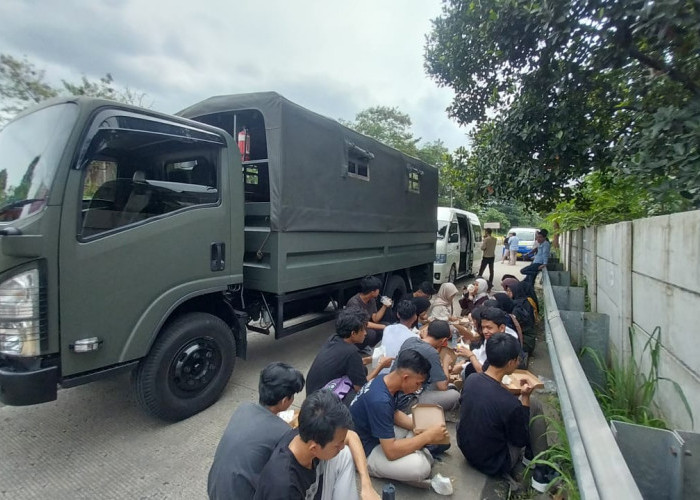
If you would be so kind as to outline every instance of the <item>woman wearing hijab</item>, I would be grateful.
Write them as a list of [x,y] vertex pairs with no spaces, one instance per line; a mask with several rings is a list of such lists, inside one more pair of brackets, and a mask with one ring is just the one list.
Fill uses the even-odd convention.
[[455,285],[452,283],[448,282],[441,285],[437,293],[432,300],[432,305],[429,314],[429,320],[435,320],[454,321],[455,319],[453,312],[453,300],[459,292]]
[[488,282],[482,278],[477,278],[474,283],[466,287],[466,294],[460,299],[459,303],[462,308],[461,314],[464,316],[468,315],[476,307],[482,305],[485,301],[489,299],[488,292]]
[[523,348],[529,355],[534,351],[536,341],[535,322],[534,310],[528,298],[527,289],[526,285],[513,279],[509,278],[502,283],[506,292],[513,302],[513,308],[512,312],[521,326],[523,338]]

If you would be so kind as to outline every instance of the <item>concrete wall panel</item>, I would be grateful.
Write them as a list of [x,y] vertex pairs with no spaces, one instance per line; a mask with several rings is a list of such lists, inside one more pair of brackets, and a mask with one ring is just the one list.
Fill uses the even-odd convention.
[[[695,418],[700,421],[700,338],[697,332],[700,321],[700,210],[592,228],[569,233],[571,247],[569,267],[573,277],[580,283],[579,272],[585,275],[589,285],[597,285],[589,294],[597,312],[610,315],[610,342],[617,357],[629,355],[627,330],[630,324],[635,323],[635,343],[638,356],[650,333],[658,325],[662,330],[662,356],[660,368],[661,375],[679,382],[692,406]],[[670,385],[662,383],[657,394],[657,400],[670,424],[680,428],[690,429],[689,420],[677,395]]]

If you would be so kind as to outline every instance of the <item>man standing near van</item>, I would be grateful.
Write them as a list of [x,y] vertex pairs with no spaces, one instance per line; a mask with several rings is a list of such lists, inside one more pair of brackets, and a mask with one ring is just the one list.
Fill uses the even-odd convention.
[[510,265],[516,265],[517,261],[517,256],[519,244],[519,239],[515,232],[511,232],[509,239],[509,253]]
[[488,281],[488,288],[490,291],[493,286],[496,240],[492,235],[492,229],[488,227],[485,231],[485,236],[481,244],[481,248],[483,251],[483,255],[478,275],[483,277],[483,273],[488,265],[490,273]]

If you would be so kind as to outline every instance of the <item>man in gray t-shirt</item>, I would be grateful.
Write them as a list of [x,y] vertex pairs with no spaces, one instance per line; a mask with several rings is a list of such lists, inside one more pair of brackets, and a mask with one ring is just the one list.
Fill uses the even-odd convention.
[[431,323],[428,328],[422,332],[422,338],[409,338],[402,345],[399,351],[399,356],[402,351],[410,349],[416,351],[430,362],[431,368],[427,379],[428,383],[418,397],[418,402],[425,404],[436,404],[447,410],[454,409],[459,403],[460,394],[456,389],[448,387],[448,377],[450,370],[448,357],[443,363],[438,352],[447,346],[447,342],[451,336],[450,324],[445,321],[437,320]]
[[208,495],[211,500],[229,499],[234,500],[253,500],[260,473],[269,459],[271,454],[284,434],[290,430],[290,426],[277,416],[278,412],[288,410],[294,399],[294,395],[304,388],[304,378],[301,372],[284,363],[272,363],[261,371],[259,383],[259,404],[250,402],[241,404],[232,415],[219,444],[208,477]]

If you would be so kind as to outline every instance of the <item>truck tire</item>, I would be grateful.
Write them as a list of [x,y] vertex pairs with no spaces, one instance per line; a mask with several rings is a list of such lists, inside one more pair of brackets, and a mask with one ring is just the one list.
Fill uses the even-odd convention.
[[406,285],[404,281],[400,276],[396,275],[392,275],[389,279],[386,286],[385,291],[385,295],[389,296],[395,304],[401,299],[401,297],[407,293]]
[[447,282],[454,283],[455,283],[457,276],[457,274],[455,264],[453,264],[450,269],[448,276]]
[[146,412],[158,418],[170,421],[178,421],[189,417],[205,409],[218,400],[230,377],[234,367],[236,351],[235,339],[228,325],[218,317],[205,313],[196,312],[183,315],[167,325],[152,347],[150,352],[139,364],[132,377],[132,382],[137,401]]

